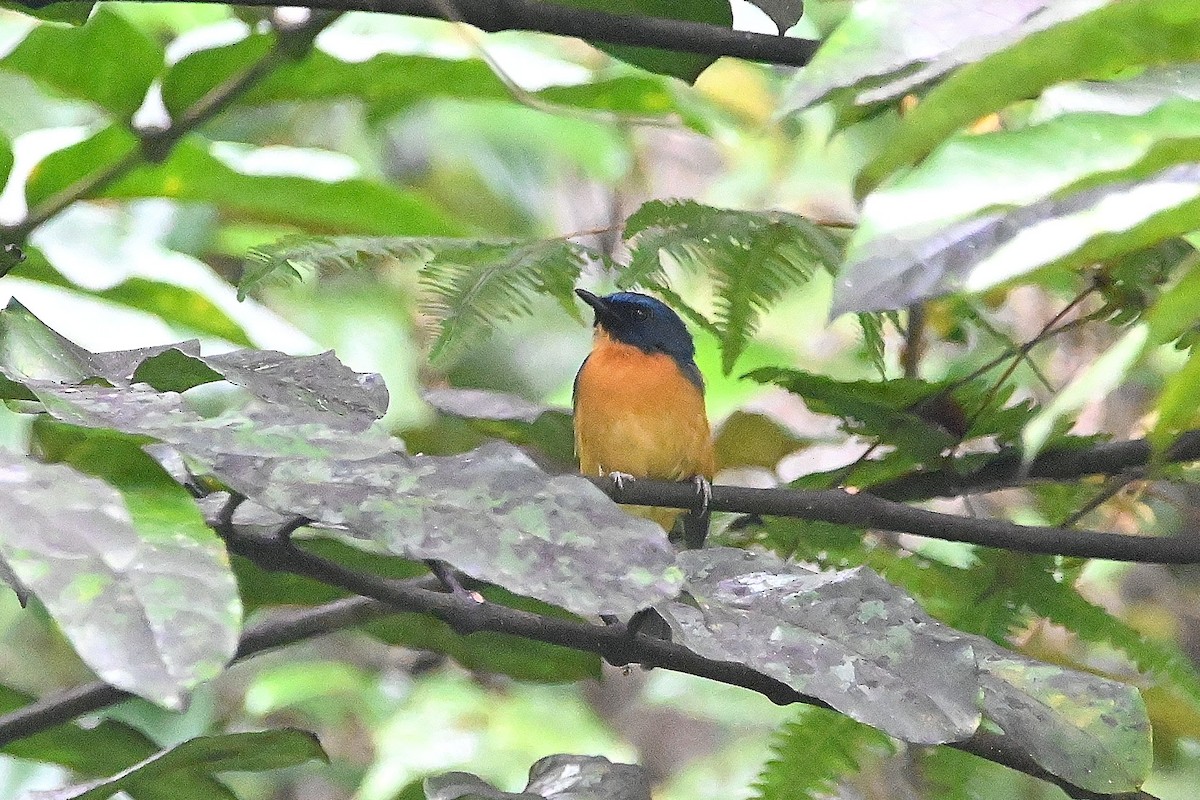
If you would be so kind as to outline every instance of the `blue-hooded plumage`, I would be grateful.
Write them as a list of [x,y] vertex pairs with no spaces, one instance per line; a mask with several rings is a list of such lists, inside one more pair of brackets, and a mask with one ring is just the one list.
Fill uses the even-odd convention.
[[[713,444],[704,404],[704,382],[694,360],[695,350],[691,336],[679,315],[659,300],[639,293],[621,292],[600,297],[582,289],[576,293],[595,310],[595,333],[593,349],[576,376],[574,392],[576,449],[582,473],[592,475],[619,473],[640,477],[677,480],[700,477],[711,481],[714,471]],[[680,512],[672,509],[639,508],[637,512],[671,529]],[[690,542],[697,539],[696,532],[684,530]]]

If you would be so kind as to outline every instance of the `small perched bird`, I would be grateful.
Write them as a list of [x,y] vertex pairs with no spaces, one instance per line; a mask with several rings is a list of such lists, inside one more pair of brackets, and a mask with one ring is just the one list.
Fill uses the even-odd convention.
[[[684,519],[684,540],[689,547],[700,547],[707,531],[707,502],[715,466],[713,444],[704,403],[704,381],[694,359],[695,347],[683,322],[669,306],[654,298],[634,292],[620,292],[601,297],[580,288],[575,293],[595,311],[594,347],[577,374],[573,392],[575,443],[581,472],[586,475],[613,475],[618,481],[625,476],[675,480],[694,479],[701,493],[700,507]],[[632,507],[633,512],[653,520],[670,532],[681,512],[675,509]]]

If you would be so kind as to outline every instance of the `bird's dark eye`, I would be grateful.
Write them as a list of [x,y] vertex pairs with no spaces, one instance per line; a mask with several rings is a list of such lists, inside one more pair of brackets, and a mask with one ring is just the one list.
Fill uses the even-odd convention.
[[635,307],[634,314],[637,319],[646,319],[649,315],[649,310],[645,308],[641,307]]

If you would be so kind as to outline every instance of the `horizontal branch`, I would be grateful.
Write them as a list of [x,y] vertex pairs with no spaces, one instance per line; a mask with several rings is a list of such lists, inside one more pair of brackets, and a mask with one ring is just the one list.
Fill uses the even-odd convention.
[[[218,531],[232,551],[249,558],[265,570],[293,572],[386,603],[398,610],[431,614],[462,635],[483,631],[502,633],[598,654],[616,666],[635,664],[664,668],[755,691],[779,705],[798,703],[830,708],[827,703],[804,694],[743,664],[708,659],[680,645],[636,632],[621,622],[599,625],[539,615],[487,602],[475,602],[465,595],[433,591],[402,581],[359,573],[297,547],[290,540],[276,536],[246,534],[227,524]],[[947,745],[1009,767],[1054,784],[1076,800],[1155,800],[1144,792],[1105,794],[1084,790],[1043,769],[1010,737],[980,730],[969,739]]]
[[[769,489],[713,485],[709,508],[713,510],[794,518],[903,533],[1030,553],[1149,563],[1178,564],[1200,564],[1200,536],[1146,537],[1044,526],[1027,526],[996,519],[972,518],[920,509],[865,492],[854,493],[840,489],[818,490]],[[696,505],[695,484],[655,480],[623,478],[619,483],[608,477],[590,479],[615,501],[627,504],[688,509]]]
[[[267,650],[291,644],[350,627],[398,612],[393,606],[361,596],[333,601],[311,609],[280,612],[245,631],[241,637],[234,661],[242,661]],[[0,717],[0,748],[81,716],[116,704],[132,697],[131,693],[101,681],[97,681],[44,697],[28,705]],[[412,586],[431,586],[430,578],[426,577],[411,579]]]
[[[1153,448],[1147,439],[1105,443],[1089,447],[1048,451],[1037,457],[1027,466],[1022,463],[1022,454],[1019,448],[1006,448],[978,469],[960,472],[952,466],[944,469],[922,471],[872,486],[869,493],[894,501],[908,501],[941,497],[953,497],[1022,485],[1035,480],[1052,480],[1069,481],[1096,475],[1115,475],[1148,466],[1153,458]],[[1200,429],[1183,433],[1162,455],[1163,463],[1178,463],[1200,460]]]
[[[306,0],[305,7],[339,11],[362,11],[441,19],[446,19],[450,11],[460,20],[488,32],[511,30],[540,32],[611,44],[640,46],[713,56],[729,56],[766,63],[797,67],[806,65],[819,45],[819,41],[734,30],[716,25],[680,20],[622,14],[531,0]],[[276,0],[251,0],[243,5],[266,7],[282,7],[290,4]],[[24,4],[36,9],[48,4],[48,0],[31,0]],[[188,2],[215,3],[220,0],[184,0]],[[176,2],[180,0],[137,0],[141,2]]]
[[[394,612],[421,612],[437,617],[462,636],[479,631],[502,633],[594,653],[615,665],[636,664],[660,667],[751,690],[780,705],[800,702],[829,709],[829,705],[741,664],[707,659],[680,645],[633,631],[623,623],[600,625],[544,616],[429,588],[436,583],[430,576],[407,580],[388,579],[375,575],[361,574],[299,548],[284,536],[244,533],[229,523],[233,508],[218,529],[231,551],[247,557],[264,569],[301,575],[359,594],[311,610],[281,614],[245,632],[234,660],[245,659],[256,653],[357,624]],[[121,701],[130,694],[99,682],[44,698],[0,718],[0,747]],[[979,730],[968,740],[947,745],[1054,784],[1076,800],[1156,800],[1146,793],[1101,794],[1082,789],[1043,769],[1010,736]]]

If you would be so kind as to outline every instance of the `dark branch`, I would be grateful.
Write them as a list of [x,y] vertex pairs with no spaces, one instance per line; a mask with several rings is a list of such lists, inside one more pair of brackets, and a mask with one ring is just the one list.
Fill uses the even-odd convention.
[[[364,11],[441,19],[445,19],[448,11],[453,11],[459,19],[487,32],[508,30],[535,31],[612,44],[641,46],[714,56],[729,56],[785,66],[805,66],[820,43],[812,40],[732,30],[720,26],[680,20],[621,14],[530,0],[307,0],[305,7],[338,11]],[[266,0],[251,0],[243,5],[279,8],[289,3]],[[48,4],[48,0],[33,0],[24,4],[37,9]],[[214,3],[221,0],[189,0],[193,2]]]
[[[396,612],[394,607],[360,596],[334,601],[309,610],[280,612],[243,633],[234,660],[241,661],[261,652],[357,625]],[[131,697],[129,692],[98,681],[45,697],[0,718],[0,747],[87,714],[118,703]],[[432,586],[428,578],[418,578],[411,581],[414,586]]]
[[[1046,452],[1036,458],[1023,470],[1020,448],[1004,449],[982,467],[961,473],[953,468],[918,472],[870,487],[870,493],[893,501],[908,501],[944,497],[952,497],[1022,485],[1037,480],[1073,481],[1083,477],[1098,475],[1116,475],[1149,465],[1153,456],[1152,446],[1145,438],[1126,441],[1102,444],[1091,447]],[[1200,430],[1184,432],[1162,455],[1162,463],[1178,463],[1200,460]]]
[[[1149,563],[1180,564],[1200,563],[1200,536],[1145,537],[1045,526],[1028,526],[995,519],[970,518],[916,508],[865,492],[852,493],[841,489],[817,490],[766,489],[713,485],[710,506],[712,510],[796,518],[917,535],[1023,552]],[[606,477],[591,480],[618,503],[688,509],[694,501],[694,488],[691,483],[625,478],[620,485]]]
[[[429,577],[404,581],[362,574],[302,550],[285,537],[243,533],[227,522],[218,530],[232,550],[250,559],[266,570],[291,572],[357,593],[362,596],[338,601],[313,610],[279,616],[252,629],[244,635],[236,657],[242,659],[263,651],[399,611],[427,613],[445,622],[461,634],[492,631],[596,653],[616,665],[637,663],[665,668],[752,690],[779,704],[803,703],[829,708],[826,703],[803,694],[742,664],[709,660],[680,645],[642,634],[619,622],[601,625],[544,616],[432,590],[435,583]],[[129,694],[99,682],[40,700],[0,719],[0,747],[127,698]],[[1014,740],[1001,734],[979,731],[968,740],[947,745],[1017,770],[1059,786],[1075,800],[1154,800],[1153,796],[1140,792],[1113,795],[1086,791],[1040,768]]]

